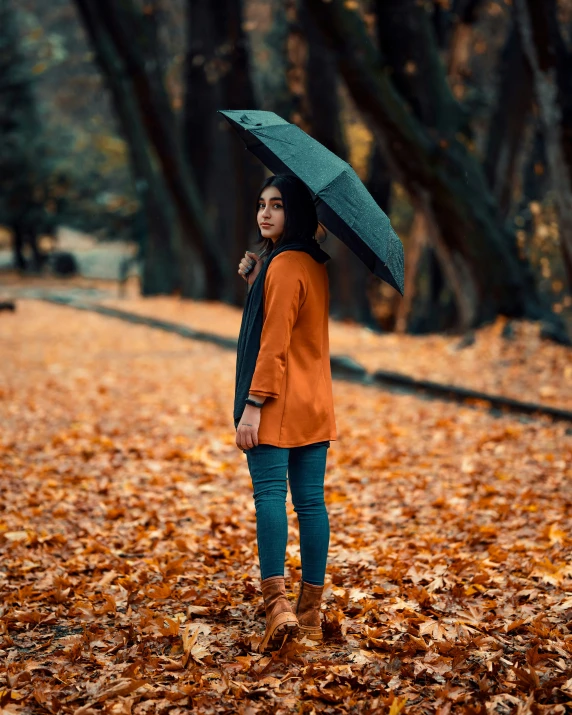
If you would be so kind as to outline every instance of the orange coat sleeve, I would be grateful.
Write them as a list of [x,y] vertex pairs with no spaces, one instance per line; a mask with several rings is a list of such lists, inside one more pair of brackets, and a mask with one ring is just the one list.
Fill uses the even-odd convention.
[[286,251],[274,258],[270,264],[265,278],[263,323],[260,348],[250,388],[251,394],[275,398],[279,396],[286,364],[286,358],[292,334],[292,330],[297,318],[299,309],[305,299],[308,283],[306,272],[303,266],[296,258]]

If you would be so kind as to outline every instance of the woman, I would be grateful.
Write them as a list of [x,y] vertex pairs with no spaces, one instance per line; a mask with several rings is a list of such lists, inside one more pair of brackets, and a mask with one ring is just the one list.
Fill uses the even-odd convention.
[[[259,193],[257,204],[258,235],[263,248],[259,255],[247,251],[237,271],[250,284],[238,342],[234,417],[237,446],[245,452],[252,480],[255,503],[262,592],[266,611],[266,631],[259,647],[260,653],[280,647],[285,640],[300,634],[315,640],[321,640],[320,611],[329,542],[329,521],[324,499],[324,480],[327,452],[331,440],[337,439],[333,401],[328,335],[329,289],[326,262],[331,257],[320,248],[315,238],[319,224],[312,196],[303,181],[289,175],[275,175],[265,180]],[[287,476],[299,524],[302,578],[295,610],[291,607],[285,591],[284,566],[287,538]]]

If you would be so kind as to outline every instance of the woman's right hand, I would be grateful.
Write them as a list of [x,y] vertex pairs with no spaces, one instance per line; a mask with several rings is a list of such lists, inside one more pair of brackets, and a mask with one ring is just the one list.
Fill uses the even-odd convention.
[[[255,253],[248,251],[245,252],[245,257],[241,259],[239,266],[238,272],[250,286],[252,284],[260,271],[264,261]],[[246,276],[246,272],[253,263],[255,264],[253,269]]]

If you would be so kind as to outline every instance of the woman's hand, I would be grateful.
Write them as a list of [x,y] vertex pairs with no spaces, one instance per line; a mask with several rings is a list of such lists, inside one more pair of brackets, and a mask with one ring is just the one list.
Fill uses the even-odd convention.
[[[246,250],[245,256],[240,262],[238,272],[250,286],[251,285],[260,271],[264,261],[255,253]],[[246,272],[252,264],[255,264],[251,272],[246,275]]]
[[236,445],[242,450],[248,449],[258,445],[258,436],[261,414],[261,409],[250,405],[246,405],[237,429],[236,438]]

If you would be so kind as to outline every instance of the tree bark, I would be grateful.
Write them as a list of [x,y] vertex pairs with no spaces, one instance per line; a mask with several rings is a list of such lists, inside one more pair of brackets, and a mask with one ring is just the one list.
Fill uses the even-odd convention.
[[470,42],[472,35],[472,27],[477,20],[479,7],[483,4],[483,0],[453,0],[445,6],[440,0],[433,0],[433,26],[435,30],[435,35],[440,48],[448,51],[448,74],[452,75],[456,70],[461,70],[465,65],[464,61],[468,54]]
[[[376,4],[376,22],[379,45],[383,51],[384,58],[392,69],[392,80],[400,93],[408,103],[413,114],[427,127],[449,141],[462,131],[467,132],[467,115],[452,95],[438,50],[428,13],[413,0],[378,0]],[[470,285],[470,275],[459,252],[451,251],[444,241],[425,192],[419,191],[412,199],[417,211],[424,213],[417,222],[425,227],[429,243],[426,250],[435,251],[437,262],[429,261],[429,269],[439,271],[446,277],[455,297],[457,325],[462,330],[467,329],[472,321],[476,308],[467,298],[467,289]],[[456,265],[468,277],[469,285],[465,287],[457,278]],[[434,316],[433,325],[436,329],[442,316],[435,305],[435,310],[430,310],[428,314]],[[418,37],[417,41],[412,44],[411,37]]]
[[531,68],[536,99],[544,132],[546,153],[551,181],[555,194],[559,212],[560,244],[569,285],[572,291],[572,53],[567,50],[558,26],[556,0],[516,0],[516,11],[523,48]]
[[441,139],[451,139],[467,126],[468,116],[451,93],[444,65],[441,59],[428,13],[416,0],[375,0],[376,30],[382,59],[390,69],[392,84],[409,106],[412,112],[425,126],[435,130]]
[[250,73],[247,39],[242,28],[243,20],[242,4],[240,0],[223,0],[215,5],[208,0],[189,0],[187,6],[187,27],[188,45],[185,72],[186,93],[183,123],[187,156],[197,176],[202,178],[200,189],[205,206],[224,255],[223,266],[225,276],[223,297],[231,303],[240,303],[244,297],[244,283],[236,277],[236,266],[256,237],[256,193],[265,174],[262,165],[243,145],[225,119],[216,113],[216,109],[249,109],[256,105]]
[[252,62],[252,78],[255,89],[256,103],[262,110],[273,111],[286,120],[290,122],[293,108],[292,95],[288,84],[287,67],[288,40],[290,32],[289,10],[284,0],[249,0],[244,6],[246,17],[254,26],[249,32]]
[[409,235],[409,239],[405,257],[405,263],[406,267],[403,298],[396,307],[395,322],[395,332],[403,334],[407,331],[409,318],[413,308],[416,291],[416,280],[418,276],[422,253],[427,244],[428,236],[428,228],[426,218],[423,212],[416,211]]
[[[348,160],[348,151],[340,119],[339,78],[336,60],[321,29],[303,3],[299,7],[299,24],[305,45],[306,62],[303,68],[306,112],[305,120],[308,133],[324,146],[344,160]],[[334,260],[329,268],[331,296],[330,307],[332,314],[339,319],[350,319],[368,324],[374,323],[367,292],[367,275],[369,271],[345,244],[335,239],[327,249]]]
[[308,119],[312,137],[345,161],[348,157],[348,151],[340,118],[340,105],[338,87],[339,80],[336,60],[320,27],[315,22],[313,16],[309,14],[305,5],[301,3],[299,11],[299,21],[307,47],[307,58],[305,70],[305,85],[309,115]]
[[[367,175],[365,182],[365,186],[376,202],[385,213],[389,216],[392,185],[392,179],[388,163],[378,140],[374,138],[372,149],[369,157]],[[360,322],[373,329],[379,327],[372,311],[372,296],[375,292],[378,279],[367,269],[362,279],[366,289],[361,293]],[[394,300],[395,304],[393,313],[395,316],[399,304],[402,298],[400,294],[395,292]]]
[[522,144],[526,124],[532,105],[533,94],[530,68],[523,52],[518,29],[513,22],[500,59],[499,78],[496,106],[492,116],[488,133],[488,142],[484,167],[490,187],[497,200],[503,219],[508,217],[512,204],[512,188],[514,184],[516,159]]
[[[339,68],[357,105],[386,150],[393,170],[413,197],[426,191],[431,211],[441,230],[444,244],[452,255],[461,255],[469,270],[476,300],[470,323],[471,327],[493,319],[500,313],[516,317],[540,318],[549,311],[540,304],[530,266],[519,257],[513,232],[503,226],[496,204],[488,189],[481,166],[457,135],[444,136],[441,129],[435,130],[419,121],[409,109],[388,75],[388,69],[368,38],[359,15],[345,6],[342,0],[333,0],[327,4],[317,0],[305,0],[317,21],[321,23],[335,50]],[[404,37],[410,45],[421,44],[421,38],[415,31]],[[448,100],[442,94],[441,80],[436,90],[439,106],[446,106]],[[455,124],[449,120],[444,125],[451,127]]]
[[111,91],[114,105],[121,128],[129,148],[129,153],[135,187],[147,219],[147,230],[142,247],[142,265],[141,290],[143,295],[170,294],[181,288],[176,269],[177,244],[180,239],[178,225],[163,178],[154,161],[154,153],[148,139],[133,89],[114,44],[92,3],[88,0],[76,0],[76,4],[94,48],[99,65]]
[[[175,119],[164,84],[157,56],[154,33],[150,23],[145,22],[132,0],[77,0],[83,4],[90,5],[92,13],[97,14],[122,62],[126,74],[133,90],[148,139],[155,151],[180,222],[183,238],[179,260],[179,269],[181,273],[181,291],[184,296],[218,299],[223,288],[220,262],[200,197],[196,181],[185,159],[179,142]],[[197,273],[196,258],[201,258],[206,283],[201,287]]]
[[[482,4],[482,0],[455,0],[451,11],[452,21],[449,45],[447,72],[453,88],[461,82],[468,71],[469,58],[472,51],[473,29],[478,17],[478,9]],[[457,95],[454,88],[455,97]]]

